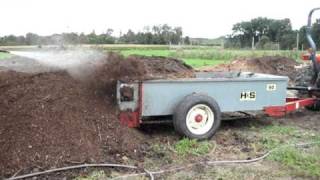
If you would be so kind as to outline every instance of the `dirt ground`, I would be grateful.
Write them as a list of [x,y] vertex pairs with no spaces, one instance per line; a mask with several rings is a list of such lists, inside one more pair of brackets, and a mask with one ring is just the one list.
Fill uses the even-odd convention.
[[[73,76],[78,73],[45,66],[33,60],[15,56],[0,63],[2,70],[0,74],[0,143],[0,177],[9,177],[16,173],[21,174],[40,171],[56,167],[86,163],[110,162],[114,163],[133,164],[152,170],[167,169],[200,161],[211,160],[250,159],[261,155],[266,152],[264,144],[271,131],[279,136],[270,138],[279,139],[280,143],[290,139],[293,134],[302,134],[296,140],[305,141],[318,135],[320,128],[320,113],[303,110],[279,119],[267,117],[261,114],[256,115],[252,118],[224,121],[218,133],[209,141],[210,147],[208,152],[201,155],[190,154],[181,157],[175,148],[182,139],[174,131],[172,125],[147,125],[135,130],[120,126],[117,116],[117,109],[115,105],[115,80],[129,81],[139,79],[193,77],[193,71],[190,67],[175,59],[167,59],[156,57],[130,57],[126,60],[117,54],[109,54],[108,58],[90,65],[90,72],[83,76]],[[274,161],[268,160],[248,165],[209,166],[203,165],[190,167],[183,170],[157,175],[157,179],[269,179],[318,178],[307,174],[296,174],[295,170]],[[295,75],[292,71],[297,64],[294,61],[279,57],[265,57],[260,59],[250,60],[240,60],[227,65],[201,69],[205,71],[220,70],[236,70],[251,71],[283,75],[288,75],[291,79],[295,79]],[[131,172],[117,169],[84,169],[84,170],[53,174],[48,176],[39,176],[40,179],[82,178],[93,177],[111,178],[121,176]],[[134,179],[145,179],[141,175]],[[98,172],[98,176],[92,174]]]
[[266,57],[256,58],[246,58],[233,60],[226,64],[221,64],[216,66],[210,67],[205,67],[198,69],[201,71],[206,71],[204,72],[213,71],[242,71],[253,72],[271,74],[287,76],[293,81],[296,77],[296,73],[295,68],[298,64],[295,60],[284,57],[278,57],[264,56]]

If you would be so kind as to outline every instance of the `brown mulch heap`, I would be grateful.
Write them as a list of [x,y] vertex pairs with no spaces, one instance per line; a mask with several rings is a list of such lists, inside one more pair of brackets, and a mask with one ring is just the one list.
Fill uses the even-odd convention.
[[294,66],[298,65],[298,63],[293,59],[277,56],[276,57],[272,56],[264,56],[266,57],[254,58],[246,58],[232,61],[228,64],[223,64],[212,67],[205,67],[200,69],[200,71],[245,71],[270,74],[287,76],[292,80],[296,77],[296,72]]
[[29,74],[11,71],[0,72],[0,168],[0,177],[8,177],[18,171],[26,173],[34,171],[34,169],[45,169],[78,163],[107,162],[119,162],[124,155],[134,159],[141,159],[148,146],[148,137],[137,130],[121,126],[117,116],[117,108],[115,104],[115,86],[117,80],[127,81],[147,79],[162,78],[193,77],[193,70],[178,60],[155,57],[150,58],[133,56],[126,59],[116,54],[110,54],[108,58],[101,62],[89,76],[83,79],[78,79],[63,71]]
[[95,74],[100,80],[106,77],[106,81],[113,79],[124,81],[153,79],[168,78],[173,79],[185,77],[194,77],[194,72],[192,67],[186,64],[182,61],[177,59],[160,57],[155,56],[151,57],[143,56],[130,56],[126,58],[116,53],[110,53],[108,59],[104,65],[98,67],[97,73]]

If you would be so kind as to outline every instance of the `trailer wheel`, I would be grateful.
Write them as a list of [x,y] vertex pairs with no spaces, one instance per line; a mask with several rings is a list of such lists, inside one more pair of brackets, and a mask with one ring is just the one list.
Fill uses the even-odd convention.
[[221,112],[219,107],[216,101],[212,98],[206,95],[200,94],[193,94],[185,97],[178,105],[174,114],[173,121],[174,126],[176,131],[180,134],[193,139],[199,139],[199,140],[211,138],[216,132],[220,125],[221,121]]

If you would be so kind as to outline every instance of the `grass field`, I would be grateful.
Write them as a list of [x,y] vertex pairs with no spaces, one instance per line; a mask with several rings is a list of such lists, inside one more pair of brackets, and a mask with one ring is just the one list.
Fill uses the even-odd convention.
[[115,50],[120,52],[126,56],[133,55],[156,56],[161,56],[178,58],[184,60],[188,64],[194,67],[200,67],[210,65],[215,65],[228,62],[228,61],[233,60],[238,58],[251,57],[274,56],[282,56],[290,58],[297,60],[299,59],[302,52],[298,51],[287,51],[283,50],[277,51],[248,50],[225,50],[219,49],[215,47],[207,48],[202,47],[200,48],[192,48],[184,49],[186,48],[164,49],[145,49],[147,48],[139,49],[140,48],[133,49],[129,49]]
[[0,59],[9,58],[11,55],[7,53],[4,53],[0,52]]
[[[94,48],[99,50],[108,51],[112,51],[119,52],[125,56],[133,55],[156,56],[160,56],[171,57],[181,59],[190,65],[196,68],[206,66],[215,65],[223,63],[239,58],[251,57],[272,56],[282,56],[290,58],[297,60],[301,58],[300,57],[301,51],[281,50],[227,50],[220,47],[212,46],[180,46],[158,45],[140,45],[118,44],[112,44],[108,45],[68,45],[64,46],[69,49],[86,48]],[[1,48],[11,50],[37,50],[37,46],[7,46]],[[41,47],[44,49],[57,48],[57,46],[51,45]],[[8,54],[0,53],[0,59],[8,56]]]

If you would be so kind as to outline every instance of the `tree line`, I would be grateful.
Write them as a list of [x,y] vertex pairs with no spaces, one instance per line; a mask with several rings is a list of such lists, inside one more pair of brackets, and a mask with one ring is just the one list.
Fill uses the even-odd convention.
[[[262,49],[293,49],[297,47],[297,38],[298,40],[298,49],[304,49],[309,46],[306,37],[306,27],[304,26],[297,30],[293,30],[290,19],[280,19],[280,20],[258,17],[249,21],[245,21],[234,24],[232,28],[233,33],[222,38],[213,39],[199,38],[191,38],[187,36],[183,37],[183,31],[181,27],[172,27],[166,24],[154,26],[147,26],[141,31],[135,32],[130,30],[115,37],[113,29],[107,29],[104,33],[98,34],[93,31],[88,34],[80,33],[69,33],[55,34],[48,36],[42,36],[32,33],[28,33],[24,36],[18,36],[12,35],[0,37],[0,45],[47,45],[56,44],[60,45],[69,44],[168,44],[178,44],[209,45],[222,45],[226,48],[230,48],[245,49],[249,48]],[[312,27],[313,37],[318,47],[320,47],[320,19],[317,19]]]
[[[306,37],[306,26],[301,27],[299,30],[293,30],[292,25],[290,19],[282,19],[278,20],[259,17],[251,20],[238,23],[234,24],[232,29],[233,33],[227,36],[225,40],[225,47],[230,48],[246,48],[267,49],[292,49],[297,48],[297,42],[298,44],[298,48],[301,49],[308,47],[308,43]],[[312,35],[319,48],[320,44],[320,19],[317,19],[315,23],[312,26]]]
[[96,34],[94,30],[90,34],[79,33],[69,33],[55,34],[48,36],[41,36],[34,33],[28,33],[24,36],[19,36],[11,35],[0,37],[0,45],[47,45],[56,44],[60,45],[67,44],[123,44],[179,44],[184,43],[189,44],[190,42],[189,37],[183,37],[183,32],[181,27],[172,27],[166,24],[149,27],[150,26],[145,27],[142,31],[136,33],[130,29],[125,33],[121,33],[119,37],[113,36],[114,30],[109,28],[104,33]]

